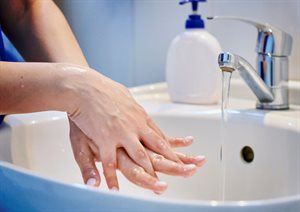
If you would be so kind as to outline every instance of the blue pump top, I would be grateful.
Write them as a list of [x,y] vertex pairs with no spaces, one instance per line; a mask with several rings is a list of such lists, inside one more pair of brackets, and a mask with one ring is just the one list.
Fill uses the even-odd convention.
[[192,8],[193,14],[191,15],[189,15],[189,17],[186,21],[185,28],[188,29],[203,28],[205,27],[204,22],[201,18],[201,16],[197,14],[198,7],[198,3],[201,2],[206,2],[206,0],[182,0],[178,3],[181,5],[183,5],[187,3],[191,3],[192,4]]

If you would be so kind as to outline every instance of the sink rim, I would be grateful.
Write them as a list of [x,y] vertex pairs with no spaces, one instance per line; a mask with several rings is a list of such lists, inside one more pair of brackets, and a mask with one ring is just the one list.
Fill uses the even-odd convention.
[[[142,105],[150,116],[162,115],[189,116],[198,117],[196,116],[210,115],[214,115],[219,119],[221,116],[221,107],[220,103],[216,104],[208,105],[184,104],[180,103],[172,103],[168,94],[166,83],[154,83],[130,88],[130,91],[137,102]],[[290,105],[290,110],[257,110],[255,107],[255,100],[250,98],[251,99],[238,98],[230,96],[228,110],[228,114],[241,114],[257,116],[264,116],[264,124],[274,126],[274,120],[276,126],[286,128],[283,124],[279,123],[277,119],[292,120],[294,125],[287,128],[291,129],[295,129],[296,131],[300,131],[300,105]],[[6,116],[4,121],[11,126],[17,126],[27,124],[35,124],[49,119],[49,114],[51,114],[51,120],[59,119],[66,115],[66,113],[58,111],[48,111],[44,112],[40,112],[24,114],[8,115]],[[300,82],[298,83],[290,83],[295,86],[289,86],[300,93]],[[242,84],[239,79],[232,79],[232,86],[236,84],[239,86]],[[34,119],[34,117],[38,117],[38,119]]]
[[95,193],[106,195],[114,196],[118,196],[125,199],[130,199],[139,200],[151,203],[151,202],[168,204],[196,206],[209,207],[235,207],[245,207],[270,206],[279,205],[287,203],[291,203],[300,201],[300,194],[281,197],[272,198],[268,199],[252,200],[246,200],[230,201],[208,200],[181,200],[170,198],[158,198],[150,196],[140,196],[118,192],[113,192],[87,186],[83,184],[71,183],[67,183],[60,180],[49,177],[36,172],[4,161],[0,161],[0,167],[15,172],[17,172],[30,177],[36,178],[44,182],[54,183],[64,187],[66,186],[72,188],[81,190],[83,189],[88,190]]
[[[281,111],[271,111],[259,110],[245,106],[252,102],[252,101],[236,99],[232,99],[233,106],[228,109],[229,122],[231,118],[241,118],[245,117],[262,119],[264,126],[275,127],[300,133],[300,106],[291,106],[291,110]],[[156,100],[152,101],[146,100],[140,100],[138,97],[137,99],[151,117],[155,117],[159,116],[164,117],[176,117],[199,118],[212,118],[221,121],[221,112],[220,105],[190,105],[167,102],[164,100]],[[6,116],[4,122],[11,127],[17,127],[27,125],[33,125],[53,120],[65,119],[68,115],[64,112],[56,111],[42,111],[44,112],[10,115]]]

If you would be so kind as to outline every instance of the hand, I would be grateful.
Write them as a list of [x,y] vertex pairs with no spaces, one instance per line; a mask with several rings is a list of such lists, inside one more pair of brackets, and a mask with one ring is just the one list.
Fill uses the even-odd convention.
[[[72,103],[71,108],[68,112],[69,117],[72,121],[89,139],[89,148],[93,148],[93,150],[97,155],[98,159],[102,161],[104,173],[109,188],[118,188],[118,183],[116,174],[117,162],[117,148],[123,148],[131,159],[145,170],[149,174],[154,177],[156,176],[150,159],[145,149],[145,147],[154,152],[159,154],[172,161],[181,163],[180,159],[172,150],[170,145],[141,106],[137,104],[127,89],[123,86],[101,75],[93,70],[85,71],[87,68],[71,66],[68,70],[72,69],[75,74],[70,74],[70,77],[66,79],[66,85],[71,91],[72,95],[70,101]],[[86,154],[85,150],[81,150],[82,154]]]
[[[99,149],[95,147],[93,142],[70,120],[70,135],[74,156],[79,166],[85,183],[92,186],[99,186],[101,181],[99,173],[95,165],[95,161],[100,161]],[[124,150],[122,147],[117,150],[117,167],[123,174],[126,178],[135,184],[144,188],[152,190],[158,193],[162,193],[167,187],[167,183],[159,181],[159,179],[149,174],[141,167],[132,160]],[[155,170],[167,174],[172,175],[183,176],[187,177],[193,175],[198,167],[202,166],[206,159],[202,156],[194,157],[180,153],[176,153],[183,162],[184,164],[180,163],[176,163],[167,159],[162,156],[157,154],[150,150],[146,149],[148,155],[151,160]],[[192,142],[192,138],[184,139],[180,138],[169,139],[171,146],[174,147],[189,146]],[[120,186],[114,187],[110,187],[112,183],[110,182],[111,178],[106,178],[107,184],[110,189],[118,190]]]
[[[195,157],[193,156],[188,156],[182,153],[176,153],[181,159],[184,164],[171,161],[167,159],[162,156],[155,153],[150,150],[146,150],[148,154],[151,159],[155,171],[163,173],[168,175],[188,177],[192,176],[196,171],[197,168],[202,166],[205,162],[205,156],[200,156]],[[118,149],[118,168],[128,180],[137,185],[146,189],[152,190],[156,193],[159,194],[165,191],[167,187],[167,183],[161,181],[157,178],[152,176],[145,172],[145,170],[133,162],[123,149]],[[187,139],[178,138],[171,141],[171,147],[182,146],[187,146],[191,144],[192,140],[186,143]]]

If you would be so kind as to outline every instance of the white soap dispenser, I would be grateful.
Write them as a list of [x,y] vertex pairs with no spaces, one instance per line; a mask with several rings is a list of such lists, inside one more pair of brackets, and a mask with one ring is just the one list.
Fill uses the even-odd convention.
[[217,61],[218,55],[221,51],[221,46],[214,36],[205,30],[204,22],[197,13],[198,2],[204,2],[207,0],[182,0],[179,4],[191,3],[192,5],[193,14],[189,16],[186,22],[185,31],[174,38],[169,48],[167,59],[166,72],[166,79],[170,96],[172,101],[177,102],[197,104],[213,104],[218,102],[221,92],[221,73]]

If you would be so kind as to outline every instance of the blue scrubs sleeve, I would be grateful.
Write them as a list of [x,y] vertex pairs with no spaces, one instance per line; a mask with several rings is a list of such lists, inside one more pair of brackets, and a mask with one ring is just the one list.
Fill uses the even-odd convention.
[[5,55],[4,45],[3,40],[1,29],[1,25],[0,28],[0,61],[5,61],[6,60]]

